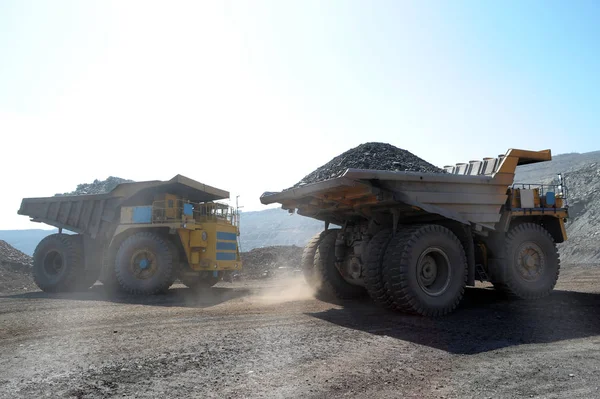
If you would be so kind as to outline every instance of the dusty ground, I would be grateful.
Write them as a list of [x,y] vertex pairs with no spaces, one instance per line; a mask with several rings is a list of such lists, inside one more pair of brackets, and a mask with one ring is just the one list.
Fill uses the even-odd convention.
[[337,397],[512,398],[532,397],[589,398],[600,397],[600,267],[565,267],[558,287],[550,298],[533,303],[509,302],[498,298],[493,290],[482,288],[469,289],[461,308],[451,316],[437,320],[402,315],[379,310],[365,300],[341,305],[313,300],[301,280],[222,284],[203,297],[178,286],[164,296],[142,299],[128,298],[108,299],[99,285],[83,295],[48,295],[37,291],[0,295],[0,398],[66,397],[158,397],[239,398]]

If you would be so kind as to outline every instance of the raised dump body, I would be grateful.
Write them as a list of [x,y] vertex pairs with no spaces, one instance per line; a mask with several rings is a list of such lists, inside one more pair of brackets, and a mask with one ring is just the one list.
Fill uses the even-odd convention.
[[[306,248],[303,267],[307,279],[321,294],[348,297],[361,294],[366,290],[376,302],[403,310],[424,314],[442,314],[453,310],[462,296],[465,285],[474,285],[476,278],[493,282],[496,287],[517,297],[530,298],[546,295],[554,286],[558,274],[559,260],[554,245],[567,239],[564,224],[568,214],[562,186],[547,186],[540,184],[514,184],[515,169],[519,165],[551,160],[551,152],[512,149],[498,157],[447,166],[444,173],[398,172],[348,169],[341,177],[274,193],[269,191],[260,197],[263,204],[281,203],[283,209],[326,222],[326,229],[312,240]],[[329,224],[338,225],[340,229],[328,229]]]
[[[213,285],[227,273],[241,269],[237,240],[239,236],[237,211],[216,201],[229,198],[228,192],[198,182],[178,174],[168,181],[151,181],[120,184],[107,194],[34,198],[23,199],[18,214],[29,216],[32,221],[45,223],[59,228],[59,234],[49,236],[38,245],[34,254],[34,278],[39,287],[50,292],[89,288],[99,277],[104,284],[112,288],[120,288],[133,293],[155,293],[165,290],[178,278],[185,284],[194,288]],[[76,235],[62,234],[62,229],[73,231]]]

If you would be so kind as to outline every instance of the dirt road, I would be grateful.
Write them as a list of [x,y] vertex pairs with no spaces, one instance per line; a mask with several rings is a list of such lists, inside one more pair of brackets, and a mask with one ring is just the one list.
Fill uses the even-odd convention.
[[565,267],[556,291],[546,300],[530,303],[504,301],[490,288],[470,288],[461,307],[451,316],[435,320],[381,311],[366,300],[338,305],[312,299],[302,280],[223,284],[200,296],[183,287],[172,288],[167,295],[150,298],[106,298],[100,286],[79,295],[49,295],[39,292],[0,294],[0,398],[66,397],[83,398],[115,397],[282,398],[296,397],[425,398],[568,398],[600,398],[600,267]]

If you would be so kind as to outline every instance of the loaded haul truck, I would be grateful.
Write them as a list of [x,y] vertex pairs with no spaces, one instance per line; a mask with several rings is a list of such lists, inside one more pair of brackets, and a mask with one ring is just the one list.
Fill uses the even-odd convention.
[[[218,282],[225,274],[241,270],[242,266],[238,247],[239,227],[239,215],[236,209],[216,201],[230,198],[228,192],[198,182],[178,174],[168,181],[150,181],[118,184],[110,193],[23,199],[18,214],[29,216],[32,221],[44,223],[58,228],[60,232],[46,237],[36,247],[33,257],[33,278],[38,287],[47,293],[89,289],[98,279],[107,287],[135,294],[156,294],[165,291],[178,279],[190,288],[210,287]],[[75,233],[66,235],[62,229]]]
[[342,176],[278,192],[265,192],[260,199],[263,204],[279,203],[283,209],[323,221],[324,230],[311,239],[304,249],[302,267],[305,278],[319,296],[345,299],[367,294],[377,303],[385,307],[426,316],[444,315],[453,311],[462,299],[466,286],[474,286],[476,280],[492,282],[495,288],[513,297],[531,299],[543,297],[553,289],[559,276],[560,260],[556,245],[566,240],[565,222],[568,216],[565,184],[549,185],[525,183],[514,184],[516,166],[551,160],[551,150],[533,151],[510,149],[504,155],[444,167],[446,173],[403,172],[360,169],[347,169]]

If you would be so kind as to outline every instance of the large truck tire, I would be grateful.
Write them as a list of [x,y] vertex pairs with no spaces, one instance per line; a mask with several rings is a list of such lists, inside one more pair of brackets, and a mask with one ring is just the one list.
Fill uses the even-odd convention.
[[391,297],[386,289],[383,277],[383,262],[386,251],[393,234],[392,229],[383,229],[373,236],[368,245],[367,253],[365,259],[365,287],[372,300],[377,304],[385,308],[390,308],[393,302]]
[[344,299],[351,299],[361,297],[366,293],[364,287],[351,284],[346,281],[339,272],[335,264],[335,244],[337,236],[337,231],[331,229],[331,233],[324,235],[317,247],[314,258],[315,276],[318,280],[316,293],[318,298],[327,299],[333,298]]
[[306,282],[312,289],[317,290],[319,285],[320,280],[315,270],[315,255],[319,244],[323,238],[329,234],[333,234],[336,235],[341,229],[331,229],[329,230],[325,230],[313,236],[304,249],[301,260],[301,269]]
[[453,312],[464,295],[468,272],[466,256],[462,244],[453,232],[446,228],[438,225],[417,225],[403,228],[389,243],[383,262],[383,275],[389,294],[393,301],[393,307],[404,312],[426,316],[441,316]]
[[172,254],[167,240],[152,232],[144,231],[133,234],[120,245],[116,255],[115,274],[118,281],[123,290],[131,294],[153,295],[166,291],[173,280],[174,267]]
[[494,284],[495,288],[512,298],[523,299],[537,299],[547,296],[554,289],[560,273],[560,260],[556,244],[548,231],[538,224],[530,223],[522,223],[510,229],[506,236],[505,246],[506,250],[506,259],[505,266],[500,271]]
[[34,281],[39,288],[45,292],[64,292],[76,289],[76,284],[84,266],[83,250],[83,246],[78,244],[77,240],[73,240],[70,235],[64,234],[53,234],[42,239],[35,249],[33,256],[33,268],[32,272]]
[[183,273],[179,276],[179,280],[187,287],[193,290],[199,290],[211,288],[215,285],[221,280],[222,276],[222,272],[219,272],[218,276],[214,277],[213,272],[207,271],[209,272],[200,272],[199,274],[193,275]]

